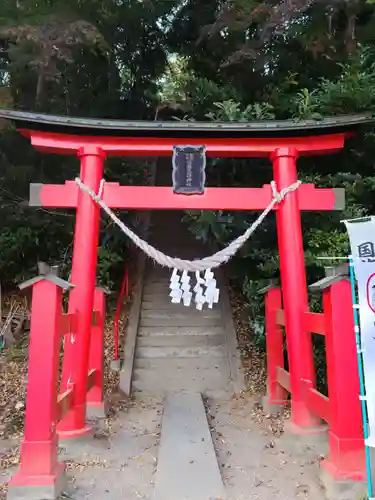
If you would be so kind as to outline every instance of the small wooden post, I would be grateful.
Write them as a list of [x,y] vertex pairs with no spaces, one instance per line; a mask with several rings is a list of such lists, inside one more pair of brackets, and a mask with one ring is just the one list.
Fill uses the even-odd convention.
[[12,500],[23,498],[58,498],[65,485],[65,469],[64,464],[58,462],[58,437],[56,433],[56,427],[58,415],[57,409],[60,343],[60,328],[62,313],[62,291],[69,289],[69,284],[52,274],[48,274],[37,277],[22,284],[19,288],[23,289],[33,286],[29,355],[27,394],[24,437],[21,448],[20,470],[10,479],[7,499]]
[[287,391],[278,383],[277,376],[277,367],[284,368],[283,332],[281,328],[277,323],[276,318],[276,311],[282,309],[282,298],[280,288],[270,288],[267,292],[265,298],[266,339],[267,353],[267,371],[268,375],[267,388],[267,404],[277,406],[285,404],[287,400]]
[[103,387],[104,363],[104,331],[106,311],[105,293],[103,289],[98,288],[95,290],[94,303],[94,310],[96,318],[95,323],[91,329],[89,364],[89,372],[95,369],[97,374],[96,379],[96,383],[87,394],[87,404],[86,413],[88,419],[95,418],[105,418],[106,416],[104,401]]

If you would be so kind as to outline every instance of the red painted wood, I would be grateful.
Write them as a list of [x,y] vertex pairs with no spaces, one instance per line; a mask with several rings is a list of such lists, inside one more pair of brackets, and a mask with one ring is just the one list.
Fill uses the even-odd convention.
[[326,422],[329,423],[331,422],[331,404],[329,398],[318,391],[313,387],[311,381],[302,381],[305,391],[305,398],[308,406],[314,414],[318,416]]
[[[307,287],[305,271],[300,209],[298,196],[296,192],[291,192],[280,205],[276,213],[277,230],[278,238],[281,282],[282,284],[286,335],[290,370],[292,421],[297,426],[304,428],[314,428],[319,424],[319,420],[312,414],[305,401],[301,380],[309,380],[315,383],[315,371],[311,336],[303,329],[302,314],[308,310],[308,304]],[[289,147],[275,151],[272,157],[273,163],[274,178],[279,189],[289,186],[297,181],[297,172],[296,163],[298,152]]]
[[96,385],[98,380],[98,370],[96,369],[92,369],[88,371],[86,385],[87,390],[88,394]]
[[357,478],[358,474],[363,474],[365,470],[365,457],[361,411],[359,396],[360,392],[357,359],[352,303],[351,286],[349,281],[343,280],[333,284],[323,295],[324,311],[326,318],[326,348],[328,389],[330,401],[331,414],[329,435],[330,453],[328,459],[321,463],[333,476]]
[[276,321],[277,325],[284,326],[285,326],[285,315],[283,310],[282,309],[278,309],[275,311],[276,315]]
[[94,380],[94,384],[91,389],[87,394],[87,405],[92,407],[104,409],[104,394],[103,390],[104,378],[104,331],[106,312],[105,294],[102,290],[96,289],[94,299],[94,310],[98,313],[97,315],[98,319],[95,324],[91,329],[90,349],[89,360],[89,370],[95,370],[96,374]]
[[325,318],[324,314],[318,313],[305,312],[302,317],[302,321],[304,330],[316,334],[325,335]]
[[[207,188],[203,195],[191,195],[187,196],[174,194],[171,187],[145,186],[121,186],[117,183],[105,183],[102,199],[110,208],[135,209],[141,209],[150,210],[154,209],[199,210],[264,210],[272,200],[272,193],[270,185],[266,185],[261,188]],[[79,188],[74,181],[68,181],[63,185],[43,185],[39,194],[43,207],[66,208],[72,208],[77,206]],[[297,195],[300,210],[335,210],[335,194],[333,190],[328,188],[316,188],[311,184],[303,184],[298,190]],[[279,209],[276,204],[275,210]]]
[[209,138],[189,139],[157,138],[82,136],[44,132],[20,129],[19,131],[31,140],[31,144],[37,149],[44,152],[59,154],[76,154],[81,147],[94,146],[100,148],[109,155],[126,156],[172,156],[173,146],[183,144],[187,141],[189,145],[205,145],[207,149],[207,155],[211,157],[267,157],[277,148],[294,148],[302,155],[326,154],[336,152],[343,148],[345,140],[350,134],[344,133],[303,137],[277,138],[257,138],[227,139]]
[[62,394],[59,395],[57,400],[58,406],[58,414],[57,421],[60,421],[64,416],[67,413],[72,409],[73,404],[74,390],[74,386],[73,386]]
[[[61,437],[68,438],[75,438],[90,431],[85,422],[86,408],[87,377],[89,366],[89,357],[96,276],[97,253],[99,234],[99,221],[100,211],[98,205],[88,196],[81,191],[78,196],[71,281],[75,286],[70,294],[68,312],[78,312],[77,333],[65,335],[64,357],[61,388],[63,392],[70,388],[70,384],[75,384],[74,407],[60,423],[58,430]],[[79,151],[79,156],[81,160],[81,180],[97,193],[103,174],[103,167],[105,155],[99,148],[93,146]]]
[[[323,292],[324,314],[302,312],[303,326],[302,335],[307,331],[326,335],[326,358],[329,398],[317,390],[311,380],[301,379],[298,387],[303,402],[312,414],[326,421],[329,425],[329,457],[321,462],[321,466],[325,468],[330,475],[338,479],[362,480],[365,476],[365,455],[359,395],[360,390],[357,374],[357,361],[352,308],[351,285],[346,279],[333,284]],[[279,334],[278,328],[284,323],[284,312],[281,308],[281,295],[277,295],[278,289],[270,289],[267,294],[266,300],[267,350],[268,384],[269,388],[281,386],[290,392],[293,400],[293,381],[295,366],[290,364],[290,373],[284,369],[284,362],[280,352],[280,339],[275,353],[275,340]],[[276,372],[276,384],[274,380]]]
[[287,402],[287,392],[284,387],[279,381],[277,369],[284,366],[284,351],[283,342],[284,334],[278,323],[276,318],[277,312],[282,306],[281,291],[277,288],[273,288],[268,291],[265,299],[266,333],[267,355],[268,389],[269,403],[273,405]]
[[291,392],[290,385],[290,373],[283,368],[279,367],[277,367],[277,378],[278,382],[282,387],[286,389],[287,392]]
[[48,281],[38,281],[33,287],[28,370],[28,376],[24,439],[21,446],[20,470],[11,479],[8,487],[31,485],[47,485],[54,484],[58,477],[64,473],[64,466],[58,463],[58,438],[56,432],[56,426],[58,419],[58,405],[57,401],[59,368],[60,342],[60,336],[59,327],[62,314],[62,290],[54,284]]
[[61,318],[59,329],[61,337],[69,333],[75,333],[77,327],[78,317],[77,313],[70,313],[66,314],[63,314]]
[[120,293],[117,301],[115,318],[114,321],[114,333],[113,331],[114,339],[114,351],[113,360],[119,360],[119,323],[122,310],[123,301],[125,296],[126,301],[129,297],[129,274],[127,264],[126,264],[123,278]]

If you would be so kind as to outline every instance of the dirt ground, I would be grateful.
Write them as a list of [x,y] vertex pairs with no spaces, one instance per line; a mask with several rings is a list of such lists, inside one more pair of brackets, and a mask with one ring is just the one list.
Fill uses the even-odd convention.
[[[286,448],[283,436],[283,418],[271,418],[263,413],[257,402],[259,394],[264,390],[265,368],[263,355],[254,349],[249,338],[248,322],[241,323],[241,301],[232,297],[242,358],[247,377],[248,391],[238,398],[230,401],[209,400],[205,401],[214,444],[227,490],[227,500],[288,500],[295,499],[322,500],[324,497],[317,480],[319,452],[302,446],[292,453]],[[65,497],[72,500],[121,500],[152,499],[154,475],[156,468],[162,416],[162,401],[155,399],[130,401],[116,393],[118,378],[108,368],[112,353],[112,325],[109,321],[106,330],[106,391],[112,410],[110,418],[97,429],[92,439],[61,449],[61,458],[67,462],[69,483]],[[14,352],[3,354],[3,370],[0,374],[1,399],[0,404],[0,500],[6,500],[6,483],[18,466],[19,450],[25,404],[25,389],[27,377],[27,344]],[[126,319],[125,313],[121,321]]]
[[[254,398],[246,396],[228,401],[207,401],[206,405],[214,443],[227,491],[227,500],[261,500],[322,499],[322,493],[316,480],[317,470],[317,454],[313,449],[303,448],[299,454],[288,452],[283,443],[283,438],[275,436],[274,432],[257,422],[257,414],[254,410]],[[151,500],[156,466],[162,414],[162,400],[137,400],[132,402],[124,402],[124,406],[103,430],[98,430],[90,440],[61,450],[63,459],[67,461],[69,482],[65,497],[72,500],[117,500],[123,498],[130,500]],[[2,480],[6,482],[14,467],[2,472]]]
[[68,461],[69,486],[67,492],[68,497],[75,500],[88,499],[92,500],[145,499],[151,499],[153,490],[153,479],[156,466],[162,411],[162,402],[158,400],[139,400],[131,403],[119,413],[115,419],[110,422],[111,428],[110,433],[98,431],[97,438],[81,444],[77,448],[70,446],[62,452],[62,458]]
[[298,453],[291,452],[282,436],[275,435],[271,425],[267,428],[259,422],[259,412],[254,410],[254,399],[250,397],[245,397],[229,401],[211,401],[208,405],[208,416],[212,423],[212,435],[227,490],[228,500],[269,500],[274,499],[280,500],[303,499],[315,500],[323,498],[322,491],[318,485],[317,477],[319,453],[315,450],[307,447],[302,447]]

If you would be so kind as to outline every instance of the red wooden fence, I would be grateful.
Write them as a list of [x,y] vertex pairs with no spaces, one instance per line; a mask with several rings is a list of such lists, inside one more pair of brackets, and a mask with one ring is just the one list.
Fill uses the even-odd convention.
[[[303,402],[310,411],[328,424],[329,457],[320,463],[333,477],[361,480],[365,477],[365,465],[364,444],[360,403],[359,396],[360,392],[358,374],[352,300],[350,281],[343,279],[334,281],[323,290],[324,313],[301,312],[303,329],[301,335],[308,336],[312,343],[311,333],[325,336],[328,391],[328,398],[316,389],[315,381],[295,378],[293,372],[297,368],[289,362],[289,372],[284,367],[284,329],[286,337],[286,345],[290,341],[285,323],[281,291],[277,288],[268,289],[266,296],[266,328],[269,404],[286,403],[290,392],[293,419],[293,392],[298,384],[298,392],[303,395]],[[304,428],[301,432],[308,433],[309,429]],[[301,357],[299,363],[307,362]],[[293,430],[298,431],[295,425]]]
[[[79,312],[64,314],[62,306],[62,293],[70,288],[70,284],[52,274],[48,274],[26,282],[21,288],[33,287],[28,372],[27,394],[24,437],[21,448],[20,470],[10,479],[8,498],[12,498],[12,491],[17,497],[17,490],[29,487],[38,492],[41,498],[53,498],[59,495],[63,487],[65,472],[64,464],[58,462],[58,437],[57,424],[73,409],[76,386],[73,382],[64,392],[59,394],[58,384],[61,338],[69,333],[75,334]],[[89,369],[86,379],[86,406],[96,409],[103,408],[103,361],[104,351],[103,347],[105,312],[105,298],[102,290],[96,288],[91,331],[90,350],[88,363]]]

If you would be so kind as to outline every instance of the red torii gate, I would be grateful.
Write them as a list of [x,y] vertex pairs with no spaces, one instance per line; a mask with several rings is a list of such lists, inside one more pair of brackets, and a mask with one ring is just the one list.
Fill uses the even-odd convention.
[[[104,163],[107,156],[172,156],[174,146],[183,144],[205,146],[207,157],[268,157],[272,161],[274,178],[279,191],[298,181],[297,160],[299,156],[317,155],[333,153],[342,149],[346,139],[361,125],[371,121],[371,115],[359,115],[298,122],[284,121],[237,123],[159,122],[126,122],[106,120],[79,119],[27,113],[0,109],[0,118],[12,119],[21,133],[30,139],[31,144],[40,151],[47,153],[77,155],[80,160],[80,178],[83,183],[97,193],[103,176]],[[30,188],[30,205],[59,208],[76,208],[76,221],[71,281],[75,286],[69,297],[69,314],[78,311],[76,335],[73,342],[66,342],[61,391],[67,390],[72,382],[76,385],[71,409],[59,424],[59,437],[72,438],[81,436],[90,430],[86,425],[86,399],[89,350],[95,287],[99,225],[99,208],[89,196],[81,191],[74,181],[68,181],[63,185],[32,184]],[[296,191],[288,194],[284,201],[275,207],[280,259],[280,268],[289,359],[292,413],[292,421],[296,432],[314,431],[319,420],[306,405],[303,382],[308,381],[315,387],[315,376],[311,338],[304,332],[303,313],[309,311],[301,225],[301,210],[332,210],[344,208],[344,189],[317,189],[311,184],[304,184]],[[126,209],[249,210],[264,210],[272,199],[271,185],[266,185],[261,188],[207,188],[202,195],[183,196],[174,194],[170,187],[121,186],[117,183],[105,183],[101,198],[109,207]]]

